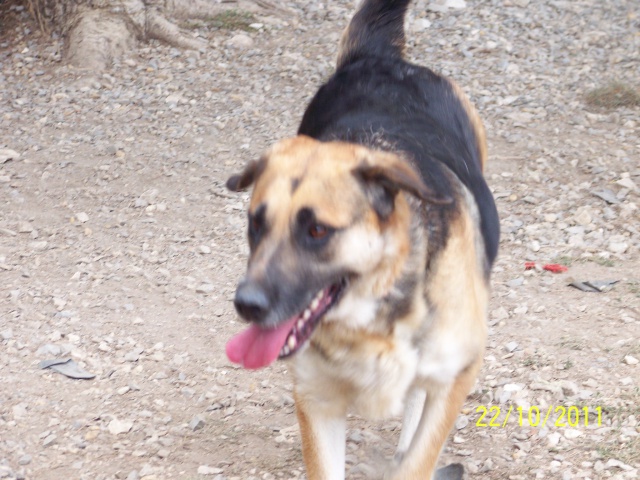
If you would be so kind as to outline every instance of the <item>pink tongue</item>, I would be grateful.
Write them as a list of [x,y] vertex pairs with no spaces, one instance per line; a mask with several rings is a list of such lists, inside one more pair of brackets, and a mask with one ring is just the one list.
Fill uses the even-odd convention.
[[277,359],[287,337],[299,316],[295,316],[274,329],[266,330],[254,324],[244,331],[231,338],[226,346],[226,352],[230,362],[242,364],[245,368],[252,369],[258,369],[269,365]]

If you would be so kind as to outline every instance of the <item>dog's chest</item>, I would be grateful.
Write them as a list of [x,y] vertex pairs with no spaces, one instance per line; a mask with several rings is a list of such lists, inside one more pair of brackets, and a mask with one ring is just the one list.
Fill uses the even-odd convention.
[[297,388],[310,395],[321,403],[341,403],[354,412],[369,418],[383,418],[401,413],[407,391],[415,379],[418,365],[418,353],[409,340],[405,341],[399,337],[391,339],[373,336],[364,336],[360,340],[349,345],[335,342],[327,345],[323,342],[315,342],[300,355],[296,362]]

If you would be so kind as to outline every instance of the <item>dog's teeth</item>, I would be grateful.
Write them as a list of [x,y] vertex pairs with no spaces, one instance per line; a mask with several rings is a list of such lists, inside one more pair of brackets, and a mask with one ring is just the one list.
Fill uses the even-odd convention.
[[318,300],[321,300],[324,294],[324,291],[319,291],[316,296],[315,298]]
[[314,298],[310,305],[310,309],[315,311],[318,307],[320,302],[319,301],[317,298]]
[[311,314],[311,312],[309,308],[308,308],[304,310],[303,314],[303,318],[304,320],[308,320],[310,318]]
[[290,348],[288,349],[294,350],[296,346],[296,339],[293,335],[289,337],[287,343],[287,347],[284,348]]
[[[300,330],[304,327],[304,321],[303,319],[299,319],[297,323],[297,327],[299,331]],[[305,310],[305,314],[307,311],[308,310]]]
[[290,352],[290,350],[288,346],[286,345],[282,348],[281,353],[281,355],[288,355]]

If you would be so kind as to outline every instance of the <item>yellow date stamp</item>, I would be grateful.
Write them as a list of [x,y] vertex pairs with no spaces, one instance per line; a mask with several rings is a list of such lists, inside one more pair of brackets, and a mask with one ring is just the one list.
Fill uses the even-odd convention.
[[[560,428],[565,427],[575,428],[581,426],[588,427],[590,410],[588,406],[581,407],[575,406],[566,407],[561,405],[544,407],[542,409],[536,406],[532,406],[527,409],[520,407],[515,408],[515,413],[513,404],[508,409],[497,406],[486,407],[481,405],[476,408],[476,413],[480,413],[480,416],[476,422],[477,427],[505,428],[513,413],[513,415],[519,426],[544,427],[548,425]],[[596,424],[599,428],[602,424],[602,407],[598,406],[590,412],[597,417]],[[503,416],[503,411],[507,412]]]

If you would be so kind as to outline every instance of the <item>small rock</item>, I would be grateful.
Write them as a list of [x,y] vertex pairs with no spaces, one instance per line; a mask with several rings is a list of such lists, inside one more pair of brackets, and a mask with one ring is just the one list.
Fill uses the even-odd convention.
[[607,203],[612,204],[619,204],[620,202],[616,195],[612,190],[608,189],[601,189],[603,190],[594,191],[590,192],[594,195],[606,201]]
[[18,233],[29,233],[33,232],[34,229],[30,222],[24,221],[22,221],[18,223]]
[[12,160],[16,160],[20,157],[19,153],[13,150],[7,148],[3,148],[1,149],[0,150],[0,164],[6,163],[7,161]]
[[428,10],[436,12],[445,12],[450,9],[463,9],[467,6],[465,0],[433,0],[427,7]]
[[219,468],[214,467],[210,467],[207,465],[202,465],[198,467],[197,472],[200,475],[214,475],[223,473],[223,470]]
[[133,470],[127,475],[126,480],[139,480],[140,478],[140,477],[137,470]]
[[610,459],[606,462],[605,467],[606,469],[617,468],[618,468],[629,471],[634,469],[632,467],[616,459]]
[[465,428],[469,423],[469,417],[466,415],[459,415],[458,419],[456,421],[455,426],[457,430],[460,430]]
[[608,249],[611,253],[620,254],[624,253],[626,252],[628,248],[628,244],[625,242],[610,242],[608,245]]
[[577,395],[580,391],[578,386],[573,382],[566,380],[561,382],[561,385],[562,391],[565,396],[569,396],[569,397]]
[[236,34],[230,39],[226,43],[226,45],[232,48],[241,49],[247,49],[252,47],[254,43],[253,39],[249,36],[245,34]]
[[513,341],[505,345],[506,350],[511,353],[512,352],[514,352],[519,346],[519,344],[517,342]]
[[200,415],[196,415],[191,421],[189,424],[189,428],[193,431],[196,431],[201,429],[205,427],[206,422],[205,421]]
[[491,314],[491,318],[494,320],[498,321],[503,320],[509,318],[509,315],[507,310],[503,307],[499,307],[498,309],[492,311]]
[[165,102],[171,104],[178,104],[184,98],[179,94],[173,94],[166,97]]
[[412,27],[413,31],[418,32],[422,32],[426,30],[431,27],[431,23],[428,19],[424,18],[420,18],[415,20]]
[[116,419],[114,419],[109,423],[108,428],[109,432],[113,435],[118,435],[124,433],[128,433],[132,429],[133,425],[133,421],[123,421]]
[[30,464],[32,460],[32,456],[28,454],[23,454],[18,460],[18,464],[22,466],[24,466]]
[[629,365],[637,365],[639,362],[640,361],[636,358],[630,355],[628,355],[624,357],[624,362]]
[[202,284],[196,288],[196,293],[200,293],[205,294],[212,293],[215,289],[214,285],[206,283]]
[[124,360],[128,362],[137,362],[139,359],[144,350],[141,348],[137,348],[132,350],[125,355]]
[[14,478],[14,473],[11,468],[5,465],[0,465],[0,478]]
[[41,356],[50,356],[55,357],[59,356],[62,352],[62,348],[60,346],[52,344],[45,344],[36,350],[36,355]]
[[211,252],[211,248],[205,245],[201,245],[198,249],[200,253],[205,254],[210,254]]
[[583,435],[582,431],[575,429],[571,429],[569,428],[563,431],[565,438],[566,438],[570,440],[575,439]]
[[54,444],[57,440],[57,436],[55,434],[51,434],[47,436],[46,436],[43,441],[43,446],[46,447],[47,447]]
[[77,213],[76,216],[77,220],[82,223],[86,223],[89,219],[89,215],[84,212],[79,212],[81,213]]
[[625,188],[630,190],[637,191],[638,189],[637,185],[631,179],[627,177],[628,178],[623,178],[615,182],[619,185]]
[[0,338],[1,336],[3,340],[9,340],[13,338],[13,332],[11,328],[1,331],[0,334]]
[[524,277],[517,277],[517,278],[507,281],[506,284],[509,288],[515,288],[523,285],[524,281]]
[[557,446],[560,440],[560,433],[556,432],[552,433],[547,436],[548,445],[549,447],[553,447]]
[[573,219],[578,225],[585,226],[589,225],[592,221],[592,217],[590,212],[587,207],[583,207],[578,209],[573,217]]

